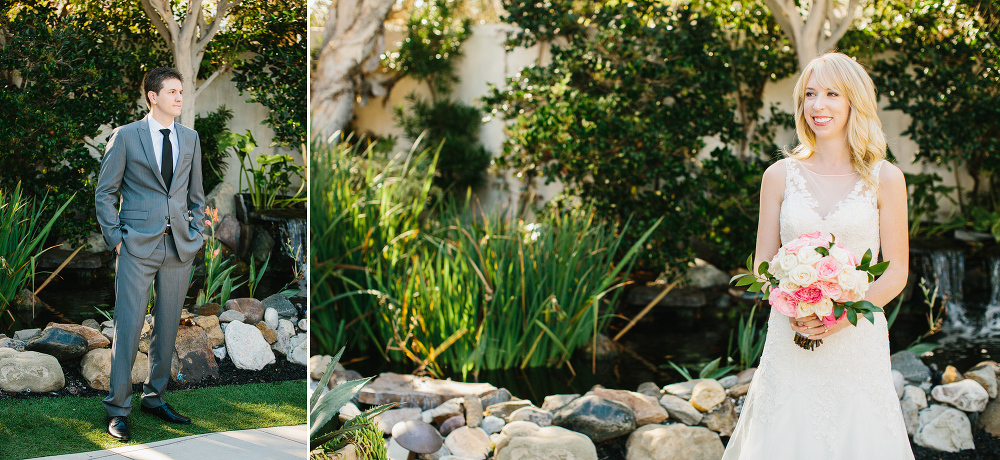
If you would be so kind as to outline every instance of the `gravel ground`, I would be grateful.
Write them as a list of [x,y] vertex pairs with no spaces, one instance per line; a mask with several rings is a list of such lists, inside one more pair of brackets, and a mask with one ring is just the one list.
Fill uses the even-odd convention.
[[[252,383],[271,382],[304,379],[308,376],[305,366],[290,363],[286,358],[278,358],[276,363],[267,366],[259,371],[237,369],[231,359],[227,358],[219,363],[220,379],[207,379],[195,384],[179,385],[172,381],[168,382],[168,391],[180,389],[187,389]],[[46,397],[57,397],[76,396],[80,397],[97,396],[107,396],[108,392],[94,389],[88,386],[81,373],[80,364],[77,362],[63,367],[66,384],[60,391],[40,393],[30,392],[11,393],[0,390],[0,400],[9,399],[24,399]],[[142,384],[133,384],[133,392],[140,395],[142,391]]]

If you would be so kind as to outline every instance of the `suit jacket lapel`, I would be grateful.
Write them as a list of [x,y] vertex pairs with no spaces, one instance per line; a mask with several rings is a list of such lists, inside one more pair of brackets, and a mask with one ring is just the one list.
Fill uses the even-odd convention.
[[158,182],[164,190],[167,190],[155,158],[155,153],[153,149],[148,120],[143,119],[140,125],[140,138],[146,158],[152,171]]

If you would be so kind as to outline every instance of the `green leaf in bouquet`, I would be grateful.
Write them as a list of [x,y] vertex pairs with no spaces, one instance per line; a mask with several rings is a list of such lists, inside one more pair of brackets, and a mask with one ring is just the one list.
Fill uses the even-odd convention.
[[733,284],[734,281],[739,280],[747,276],[750,276],[747,274],[739,274],[732,276],[729,282],[729,284]]
[[879,263],[868,268],[867,270],[869,274],[877,276],[882,275],[889,265],[890,261],[885,261],[880,263]]
[[765,277],[768,272],[769,264],[767,261],[763,261],[758,268],[758,274]]
[[753,267],[753,254],[751,253],[748,257],[746,263],[747,270],[752,273],[754,272]]
[[770,291],[771,290],[766,290],[764,291],[763,300],[765,300],[765,301],[769,299]]
[[745,275],[745,276],[738,281],[737,280],[736,286],[744,286],[752,284],[755,282],[756,278],[750,275]]
[[832,248],[835,244],[835,240],[836,238],[834,234],[831,234],[831,241],[829,245],[829,248]]
[[868,249],[862,258],[860,266],[862,267],[866,267],[867,268],[872,259],[872,253],[871,249]]
[[857,313],[855,309],[849,308],[847,310],[847,318],[851,323],[852,325],[856,326],[857,324]]
[[752,284],[748,289],[748,291],[755,292],[760,292],[761,289],[765,283],[761,281],[757,281]]
[[824,256],[828,256],[829,254],[829,250],[828,248],[820,247],[816,247],[815,250],[818,253]]
[[836,304],[834,308],[834,315],[836,318],[840,318],[844,313],[846,307],[842,304]]
[[863,316],[867,319],[873,324],[874,324],[874,316],[871,310],[867,310],[862,312]]

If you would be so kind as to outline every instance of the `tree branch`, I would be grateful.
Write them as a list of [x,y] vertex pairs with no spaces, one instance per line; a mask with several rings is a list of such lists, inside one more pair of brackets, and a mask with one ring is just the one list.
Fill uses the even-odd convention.
[[[853,24],[853,20],[857,10],[859,2],[858,0],[850,0],[848,5],[846,14],[842,20],[833,31],[829,39],[821,42],[822,44],[820,51],[827,51],[833,48],[846,33]],[[832,19],[830,24],[833,25]]]
[[[172,48],[174,42],[171,33],[171,29],[165,23],[161,14],[160,10],[152,5],[151,0],[142,0],[141,3],[143,8],[157,30],[167,43],[168,47]],[[172,21],[172,16],[169,17]]]
[[211,75],[200,85],[198,87],[195,91],[195,100],[200,94],[216,77],[220,75],[227,70],[228,66],[223,66],[218,69]]
[[[815,40],[815,42],[818,45],[828,13],[828,9],[833,0],[815,0],[811,7],[803,29],[801,34],[802,40]],[[810,59],[816,56],[808,56]]]
[[188,3],[187,13],[180,30],[180,41],[186,46],[194,45],[195,41],[197,25],[197,14],[200,14],[202,10],[202,0],[189,0]]
[[[766,4],[771,11],[772,15],[780,28],[784,31],[785,35],[789,38],[793,46],[797,47],[798,39],[798,31],[801,25],[801,21],[793,5],[789,8],[788,3],[780,0],[765,0]],[[794,19],[791,14],[795,15]]]
[[218,31],[221,27],[222,20],[230,9],[237,6],[241,3],[241,0],[237,0],[233,2],[222,0],[218,5],[216,15],[212,22],[197,43],[197,49],[204,50],[207,45]]

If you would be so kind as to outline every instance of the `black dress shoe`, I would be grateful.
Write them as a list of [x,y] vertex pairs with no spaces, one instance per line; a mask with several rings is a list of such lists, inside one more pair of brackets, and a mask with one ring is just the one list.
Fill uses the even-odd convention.
[[187,424],[191,423],[191,419],[178,414],[169,404],[165,403],[160,406],[153,408],[149,408],[140,404],[141,411],[154,415],[167,422],[181,424]]
[[107,432],[112,438],[122,442],[128,442],[131,437],[129,428],[127,422],[127,418],[124,416],[112,416],[107,418],[108,425]]

